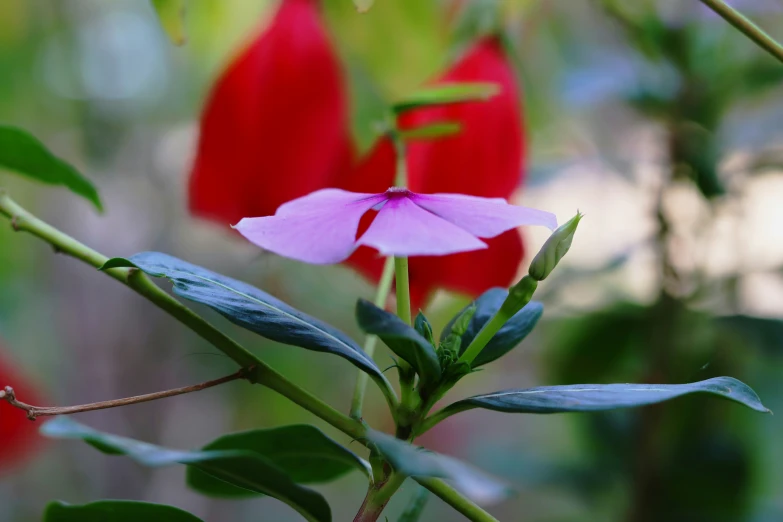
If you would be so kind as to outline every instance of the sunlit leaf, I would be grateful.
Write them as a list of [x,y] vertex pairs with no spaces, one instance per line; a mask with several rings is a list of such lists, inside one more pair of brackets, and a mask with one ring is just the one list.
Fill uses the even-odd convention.
[[185,32],[184,21],[186,6],[186,0],[152,0],[152,3],[158,15],[161,25],[174,45],[181,45],[185,43],[187,38]]
[[47,184],[63,186],[93,203],[101,211],[102,205],[97,190],[93,184],[73,167],[53,154],[37,139],[30,134],[23,130],[7,126],[0,126],[0,169],[5,169]]
[[109,260],[102,269],[122,267],[136,267],[154,277],[165,277],[173,283],[174,293],[190,300],[209,306],[234,323],[271,340],[315,351],[329,353],[342,357],[367,373],[382,377],[382,373],[371,359],[355,341],[339,330],[319,320],[301,312],[272,296],[250,285],[216,273],[166,254],[154,252],[143,252],[126,259],[116,258]]
[[62,502],[53,502],[48,505],[43,517],[43,522],[186,522],[203,522],[200,518],[175,507],[165,505],[134,501],[114,500],[104,500],[82,505],[72,505]]
[[396,114],[421,107],[443,105],[487,100],[499,93],[499,87],[492,83],[458,83],[448,84],[444,83],[423,88],[414,92],[392,104],[392,109]]
[[391,465],[395,471],[409,477],[430,477],[441,478],[450,482],[458,491],[478,504],[491,504],[496,503],[508,497],[513,492],[507,485],[495,478],[475,468],[456,459],[421,448],[381,432],[370,430],[367,437],[369,441],[374,447]]
[[331,522],[331,511],[325,499],[318,493],[295,483],[291,477],[270,461],[255,452],[239,450],[201,451],[188,451],[174,450],[135,440],[98,431],[65,417],[58,417],[45,423],[41,428],[42,434],[52,438],[81,440],[110,455],[126,455],[144,466],[155,467],[179,464],[195,467],[211,475],[236,487],[273,497],[284,502],[297,511],[309,521],[316,522]]
[[[250,451],[261,455],[284,472],[296,483],[323,483],[332,481],[353,470],[358,470],[370,476],[369,464],[347,449],[322,433],[318,428],[308,425],[292,425],[272,429],[247,431],[223,436],[203,447],[201,451],[222,451],[233,450]],[[246,489],[236,487],[209,474],[195,467],[189,467],[187,471],[187,482],[192,489],[211,496],[226,497],[242,497],[253,496],[257,494]]]

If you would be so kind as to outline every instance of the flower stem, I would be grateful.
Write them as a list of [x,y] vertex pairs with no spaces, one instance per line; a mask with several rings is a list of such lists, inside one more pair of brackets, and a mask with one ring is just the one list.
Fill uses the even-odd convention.
[[473,361],[494,336],[510,318],[500,308],[482,328],[459,358],[460,362],[472,363]]
[[499,522],[498,520],[471,501],[463,496],[457,491],[440,479],[420,477],[413,477],[417,482],[447,503],[460,513],[473,522]]
[[[408,259],[405,257],[394,257],[395,273],[395,279],[397,303],[397,315],[408,325],[412,325],[411,313],[409,281],[408,268]],[[404,408],[411,409],[413,401],[413,391],[415,378],[415,374],[412,368],[406,361],[399,359],[397,363],[399,369],[399,373],[401,396],[401,403]]]
[[762,48],[782,62],[783,62],[783,46],[771,37],[763,30],[745,16],[722,0],[700,0],[707,6]]
[[363,503],[355,517],[353,522],[376,522],[379,518],[386,505],[405,480],[405,476],[398,473],[392,473],[388,480],[382,483],[371,484]]
[[411,312],[408,267],[408,259],[405,257],[394,257],[397,306],[397,314],[406,324],[411,325]]
[[[377,290],[374,302],[377,307],[384,308],[391,289],[395,267],[394,258],[388,257],[385,262],[381,278]],[[360,371],[358,375],[353,397],[350,416],[355,419],[361,419],[362,415],[362,408],[369,376],[367,373]],[[379,337],[372,335],[367,335],[365,339],[364,350],[366,354],[372,358]],[[395,414],[395,408],[392,406],[392,413]],[[396,403],[396,395],[394,399]]]
[[395,186],[407,188],[408,186],[408,182],[406,152],[406,147],[404,139],[398,131],[394,130],[389,134],[394,146],[396,154],[396,165]]

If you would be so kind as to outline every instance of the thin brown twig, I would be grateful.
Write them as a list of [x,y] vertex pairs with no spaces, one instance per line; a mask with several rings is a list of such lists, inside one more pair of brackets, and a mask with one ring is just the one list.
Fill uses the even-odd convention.
[[0,393],[0,400],[4,400],[14,407],[24,410],[30,420],[34,420],[38,417],[45,416],[65,415],[90,411],[112,408],[145,402],[195,392],[240,379],[246,379],[253,369],[252,367],[242,369],[230,375],[217,379],[189,386],[158,392],[115,400],[104,401],[81,405],[61,407],[45,407],[31,405],[18,401],[12,387],[6,386]]

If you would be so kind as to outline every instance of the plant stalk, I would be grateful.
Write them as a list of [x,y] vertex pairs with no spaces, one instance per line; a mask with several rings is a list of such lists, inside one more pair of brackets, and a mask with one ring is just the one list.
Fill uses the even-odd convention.
[[61,407],[47,407],[30,405],[18,400],[13,389],[9,385],[0,391],[0,400],[5,400],[11,405],[27,412],[28,419],[33,420],[42,416],[48,416],[65,415],[112,408],[152,401],[199,391],[240,379],[248,378],[249,372],[243,368],[233,374],[217,379],[194,385],[158,392],[120,399],[104,401],[81,405]]
[[392,473],[388,480],[382,483],[371,484],[369,488],[366,496],[353,522],[376,522],[379,518],[385,507],[391,498],[396,492],[405,480],[405,476],[396,473]]
[[770,36],[762,29],[745,16],[722,0],[700,0],[706,5],[730,24],[744,34],[759,46],[783,63],[783,46]]
[[[377,290],[374,303],[378,308],[384,308],[390,292],[392,283],[394,276],[394,258],[388,257],[385,262],[381,278]],[[352,401],[350,416],[358,420],[362,418],[362,408],[367,386],[369,375],[363,371],[359,371]],[[372,335],[367,335],[365,339],[364,350],[368,356],[373,357],[374,351],[379,337]],[[396,408],[392,407],[392,413],[396,415]]]

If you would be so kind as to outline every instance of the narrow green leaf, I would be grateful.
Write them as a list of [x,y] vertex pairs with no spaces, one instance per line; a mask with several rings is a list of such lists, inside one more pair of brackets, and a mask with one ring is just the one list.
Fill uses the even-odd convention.
[[384,433],[369,430],[367,438],[374,447],[390,464],[396,472],[412,477],[434,477],[444,479],[452,483],[454,487],[464,495],[479,504],[491,504],[496,503],[508,497],[513,492],[506,484],[480,470],[453,458],[418,447]]
[[73,167],[53,154],[37,139],[27,132],[17,128],[0,125],[0,169],[5,169],[50,185],[60,185],[83,197],[93,203],[97,209],[102,210],[102,205],[97,190],[93,184]]
[[[529,303],[513,316],[495,335],[474,360],[472,364],[474,368],[491,362],[501,357],[519,345],[535,326],[543,313],[543,304],[534,301]],[[474,302],[454,316],[441,333],[441,341],[445,340],[451,331],[455,321],[470,306],[474,304],[476,309],[466,331],[461,338],[460,355],[464,352],[484,325],[491,319],[500,307],[508,294],[508,290],[500,288],[492,288],[477,298]]]
[[183,45],[186,41],[186,36],[184,24],[184,20],[186,7],[186,0],[152,0],[152,4],[156,11],[162,27],[175,45]]
[[600,385],[586,384],[578,385],[546,386],[527,389],[513,389],[475,396],[457,402],[444,409],[442,413],[463,411],[474,408],[480,408],[510,413],[542,413],[591,412],[642,406],[662,402],[693,393],[704,393],[718,396],[744,405],[758,412],[766,413],[770,412],[762,403],[754,391],[739,380],[729,377],[718,377],[698,382],[677,385],[653,384],[610,384]]
[[165,505],[134,501],[114,500],[103,500],[83,505],[72,505],[57,501],[48,504],[43,517],[43,522],[192,522],[203,522],[200,518],[175,507]]
[[339,330],[290,306],[274,297],[250,285],[216,273],[166,254],[154,252],[138,253],[128,259],[116,258],[109,260],[101,269],[124,267],[135,267],[154,277],[165,277],[173,283],[174,293],[187,299],[209,306],[234,323],[271,340],[319,352],[329,353],[342,357],[369,374],[383,378],[382,373],[375,363],[356,342]]
[[[247,431],[223,436],[203,447],[201,451],[225,451],[234,450],[249,451],[259,454],[284,472],[296,483],[323,483],[332,481],[357,468],[368,476],[372,476],[368,463],[344,447],[325,435],[316,427],[308,425],[292,425],[272,429]],[[227,497],[245,497],[258,495],[246,489],[236,487],[194,467],[189,467],[187,471],[187,483],[193,489],[208,496]]]
[[429,140],[452,136],[457,134],[462,131],[462,126],[456,122],[438,122],[400,131],[400,135],[404,141]]
[[499,93],[499,86],[493,83],[444,83],[423,88],[414,92],[392,104],[392,110],[398,114],[409,110],[427,106],[444,105],[468,102],[485,101]]
[[174,450],[135,440],[98,431],[65,417],[58,417],[42,425],[41,433],[52,438],[81,440],[107,454],[128,456],[140,464],[151,467],[167,466],[177,463],[195,467],[225,482],[252,492],[268,495],[286,503],[311,522],[331,522],[331,512],[326,500],[317,492],[298,485],[283,471],[269,460],[255,452],[242,450],[200,451],[188,451]]
[[379,308],[365,300],[361,299],[357,302],[356,311],[356,317],[359,325],[364,332],[376,335],[397,355],[410,364],[417,372],[425,384],[433,384],[438,382],[441,376],[441,370],[437,354],[432,344],[419,334],[415,329],[408,325],[395,315]]

